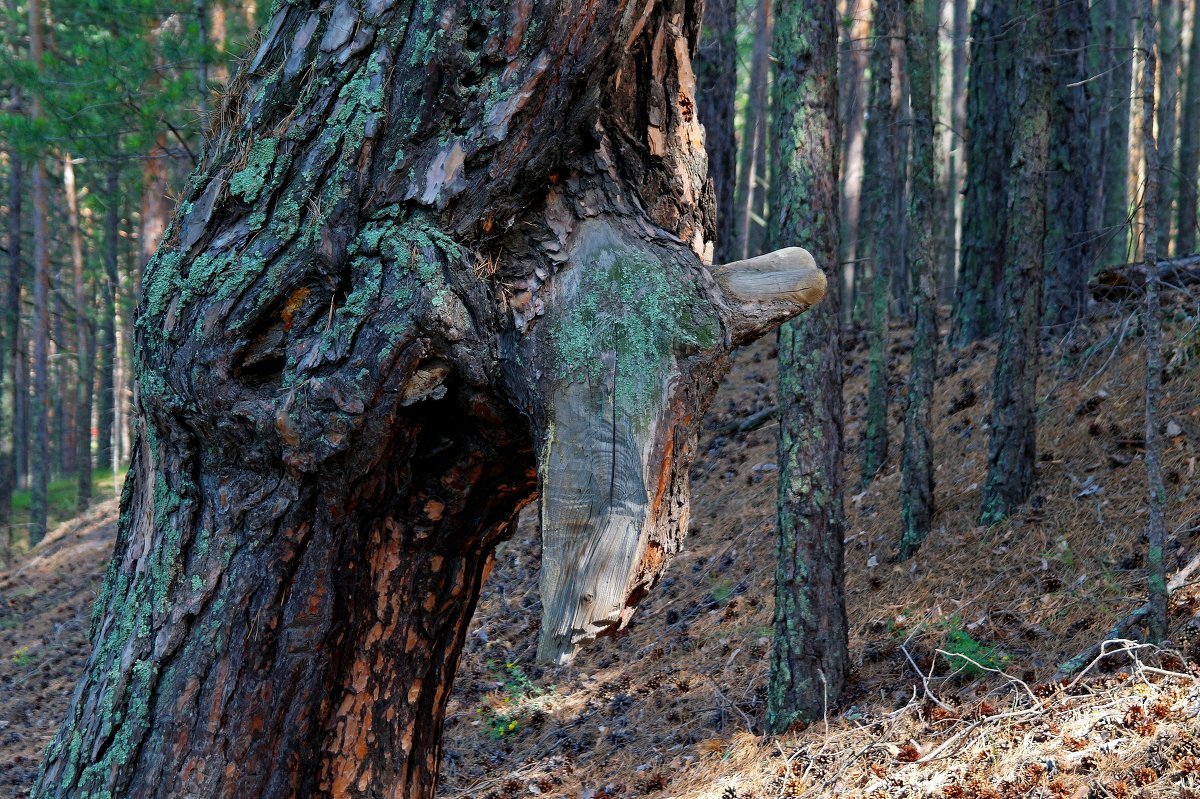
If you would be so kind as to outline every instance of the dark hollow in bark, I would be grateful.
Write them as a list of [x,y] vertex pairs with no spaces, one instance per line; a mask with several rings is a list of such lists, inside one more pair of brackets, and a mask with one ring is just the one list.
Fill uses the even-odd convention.
[[714,225],[690,61],[699,26],[699,4],[686,0],[639,6],[615,0],[405,3],[395,0],[284,3],[232,83],[206,154],[144,275],[135,349],[140,415],[138,441],[123,496],[117,546],[93,620],[93,651],[67,721],[48,751],[33,797],[429,797],[434,791],[444,710],[466,629],[495,545],[539,489],[544,532],[542,658],[562,661],[582,642],[619,627],[660,575],[688,525],[687,473],[700,420],[730,347],[762,334],[821,298],[825,279],[801,249],[707,270]]

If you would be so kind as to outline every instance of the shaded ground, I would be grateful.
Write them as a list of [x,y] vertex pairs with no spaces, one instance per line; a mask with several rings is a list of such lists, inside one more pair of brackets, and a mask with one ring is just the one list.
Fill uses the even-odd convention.
[[[662,585],[644,602],[629,632],[586,650],[572,666],[545,670],[533,664],[538,616],[536,528],[528,520],[501,550],[472,627],[447,721],[442,798],[545,796],[596,799],[636,796],[738,798],[808,795],[880,797],[1200,797],[1200,689],[1181,628],[1196,611],[1196,579],[1173,602],[1172,631],[1180,655],[1140,649],[1100,665],[1067,692],[1042,685],[1059,664],[1089,645],[1142,601],[1145,511],[1141,443],[1141,360],[1135,320],[1115,314],[1055,350],[1042,378],[1039,491],[1026,514],[989,530],[975,525],[986,463],[991,354],[983,344],[945,358],[934,404],[939,511],[934,535],[915,560],[899,565],[892,558],[899,531],[897,455],[904,379],[893,380],[893,459],[867,490],[848,490],[847,573],[854,671],[848,697],[823,723],[779,739],[760,740],[772,606],[775,451],[773,422],[749,433],[716,437],[714,428],[772,405],[776,370],[769,342],[741,353],[712,410],[693,479],[692,532]],[[57,533],[37,554],[0,578],[0,797],[21,795],[62,715],[85,657],[89,612],[111,544],[112,505]],[[1200,549],[1200,505],[1196,459],[1200,430],[1199,342],[1193,308],[1180,308],[1166,338],[1173,371],[1164,393],[1171,570]],[[861,346],[847,357],[848,475],[856,477],[855,446],[866,401]],[[896,331],[892,358],[903,365],[907,346],[903,331]]]

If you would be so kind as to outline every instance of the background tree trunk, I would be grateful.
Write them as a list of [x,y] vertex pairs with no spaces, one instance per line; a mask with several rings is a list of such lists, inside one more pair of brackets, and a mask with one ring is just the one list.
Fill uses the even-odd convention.
[[704,6],[704,24],[696,59],[697,105],[700,121],[704,125],[708,169],[715,195],[716,221],[716,260],[722,262],[735,259],[735,218],[734,193],[736,178],[735,100],[737,67],[736,20],[736,0],[708,0]]
[[1146,358],[1144,430],[1149,513],[1147,531],[1148,546],[1146,559],[1149,600],[1147,619],[1148,637],[1151,642],[1160,643],[1167,637],[1167,592],[1165,569],[1165,517],[1166,493],[1161,464],[1162,445],[1159,407],[1161,400],[1162,366],[1161,356],[1162,314],[1159,297],[1157,234],[1159,199],[1160,166],[1154,131],[1156,53],[1154,4],[1152,0],[1141,0],[1138,11],[1141,18],[1141,46],[1142,68],[1139,91],[1142,101],[1142,120],[1141,135],[1145,174],[1144,209],[1144,249],[1148,278],[1146,285],[1144,318]]
[[934,478],[931,406],[937,359],[937,274],[936,241],[934,235],[935,207],[933,71],[929,60],[936,55],[936,20],[927,19],[923,0],[905,0],[906,53],[911,87],[913,127],[912,131],[911,182],[908,207],[909,231],[906,254],[914,292],[914,319],[907,399],[905,411],[901,482],[901,503],[902,525],[899,552],[901,559],[910,558],[929,534],[934,510]]
[[67,721],[49,749],[32,797],[314,797],[433,796],[445,706],[467,626],[497,543],[536,490],[543,520],[542,659],[562,661],[581,643],[626,624],[635,604],[656,583],[688,526],[687,475],[702,414],[731,348],[764,333],[821,297],[824,279],[801,250],[706,271],[714,233],[690,57],[700,26],[698,3],[678,0],[647,6],[604,0],[494,6],[445,0],[423,13],[383,0],[281,6],[231,84],[214,137],[146,272],[135,339],[141,427],[122,506],[115,556],[98,601],[91,656]]
[[1093,235],[1089,228],[1089,207],[1094,179],[1089,142],[1090,120],[1086,89],[1088,74],[1089,9],[1087,0],[1066,0],[1057,7],[1053,62],[1055,95],[1051,118],[1051,136],[1049,170],[1047,177],[1047,234],[1045,246],[1045,322],[1058,337],[1085,314],[1087,305],[1087,282],[1094,259]]
[[[844,607],[842,479],[842,389],[838,297],[835,290],[829,299],[802,319],[783,325],[779,337],[779,467],[777,553],[773,650],[768,688],[767,731],[780,734],[798,721],[808,722],[821,717],[841,696],[849,668],[847,620]],[[778,0],[772,49],[778,64],[774,85],[774,141],[776,146],[772,185],[772,234],[776,241],[802,244],[823,261],[833,262],[838,257],[838,224],[837,23],[834,5],[820,0]]]
[[116,316],[119,293],[119,278],[118,269],[120,226],[120,164],[115,160],[107,166],[105,181],[106,208],[105,212],[104,273],[101,283],[100,358],[99,373],[97,462],[104,468],[115,468],[115,399],[119,386],[116,369]]
[[[20,299],[23,273],[22,242],[23,165],[18,153],[13,148],[8,151],[9,164],[7,253],[8,275],[3,287],[5,294],[4,311],[3,345],[0,349],[0,386],[6,374],[11,378],[12,394],[11,412],[6,419],[4,398],[0,395],[0,440],[5,444],[0,449],[0,563],[7,563],[13,542],[13,534],[11,525],[12,497],[18,473],[15,428],[18,385],[17,375],[18,361],[16,354],[19,340],[20,322]],[[7,363],[5,358],[11,354]]]
[[1008,221],[1002,210],[1006,207],[1006,176],[1011,158],[1009,91],[1013,61],[1010,30],[1015,15],[1010,14],[1010,4],[1002,0],[978,0],[971,19],[972,42],[966,105],[966,180],[962,209],[960,262],[953,307],[950,346],[961,347],[990,335],[997,329],[998,305],[997,290],[1003,281]]
[[1182,50],[1181,27],[1181,0],[1160,0],[1158,14],[1161,30],[1158,45],[1160,72],[1157,112],[1158,130],[1156,137],[1160,170],[1156,252],[1161,259],[1171,255],[1171,224],[1178,184],[1176,162],[1177,115],[1179,104],[1179,76]]
[[91,433],[93,366],[94,356],[90,315],[91,298],[87,289],[84,267],[83,237],[80,225],[80,217],[73,161],[68,153],[63,159],[64,186],[67,205],[73,269],[73,288],[75,325],[76,371],[74,384],[69,387],[75,392],[74,468],[76,479],[76,513],[83,513],[91,503],[92,472]]
[[749,81],[749,93],[743,120],[735,204],[737,208],[737,237],[736,254],[741,258],[749,257],[752,232],[755,228],[752,217],[757,211],[755,200],[758,183],[765,167],[758,159],[762,150],[761,143],[767,122],[769,42],[771,10],[771,0],[756,0],[754,40]]
[[904,192],[898,148],[899,110],[899,87],[895,85],[893,38],[900,33],[900,0],[877,0],[874,4],[870,69],[872,77],[872,102],[867,131],[867,156],[863,179],[870,193],[865,216],[873,222],[869,247],[865,254],[871,265],[869,309],[869,362],[868,403],[862,441],[861,473],[863,484],[869,483],[883,465],[888,453],[887,383],[888,379],[887,343],[889,296],[892,267],[897,258],[903,258],[903,250],[898,247],[900,227],[896,215],[899,206],[895,194]]
[[1112,49],[1106,54],[1112,78],[1109,94],[1103,101],[1109,110],[1108,122],[1109,128],[1104,155],[1105,160],[1103,221],[1102,260],[1107,265],[1121,264],[1130,261],[1131,243],[1131,207],[1129,193],[1130,169],[1130,129],[1133,65],[1133,34],[1135,17],[1132,0],[1108,0],[1108,4],[1098,4],[1105,15],[1104,24],[1112,29]]
[[1022,0],[1013,11],[1014,51],[1023,55],[1015,60],[1009,105],[1013,119],[1022,120],[1021,135],[1014,136],[1007,209],[1008,229],[1022,233],[1009,238],[1005,247],[1005,276],[1000,296],[1004,307],[999,347],[993,377],[993,404],[990,420],[988,471],[983,493],[981,524],[992,524],[1008,516],[1028,499],[1035,479],[1037,390],[1040,347],[1040,332],[1046,214],[1046,188],[1053,79],[1050,59],[1055,21],[1055,0]]
[[1184,92],[1184,111],[1182,115],[1179,161],[1180,183],[1176,245],[1176,252],[1182,255],[1190,254],[1196,250],[1197,204],[1200,161],[1200,13],[1192,12],[1192,30]]
[[966,115],[966,97],[968,20],[969,14],[967,0],[953,0],[953,7],[950,104],[950,144],[946,174],[946,226],[939,300],[948,303],[952,302],[955,292],[959,245],[958,234],[960,197],[965,148],[964,122]]
[[[34,348],[33,369],[33,442],[31,450],[30,544],[36,544],[46,535],[48,521],[48,490],[50,459],[49,417],[51,400],[49,375],[50,301],[50,278],[48,212],[48,182],[44,158],[34,158],[31,186],[34,240],[33,309],[32,335]],[[42,40],[42,9],[40,0],[30,0],[30,58],[40,72],[43,49]],[[41,115],[41,102],[35,94],[31,104],[31,118],[36,121]]]

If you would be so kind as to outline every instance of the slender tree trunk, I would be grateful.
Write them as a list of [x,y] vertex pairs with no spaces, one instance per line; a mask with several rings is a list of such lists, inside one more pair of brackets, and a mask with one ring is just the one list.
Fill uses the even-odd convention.
[[116,314],[119,289],[118,264],[120,224],[120,164],[114,159],[107,167],[105,179],[105,193],[107,202],[105,220],[104,278],[101,282],[100,360],[99,373],[97,462],[104,469],[114,462],[115,398],[118,388],[116,366]]
[[[777,556],[775,590],[774,639],[768,688],[767,731],[780,734],[795,723],[819,719],[840,698],[849,669],[847,620],[844,606],[842,476],[842,388],[838,299],[836,291],[823,304],[799,320],[785,324],[779,334],[779,462]],[[774,141],[776,146],[772,185],[772,234],[777,244],[785,241],[806,246],[822,261],[833,262],[838,256],[838,215],[837,24],[832,2],[778,0],[772,50],[778,65],[774,85]]]
[[[48,227],[48,183],[44,159],[38,156],[33,162],[31,191],[33,207],[34,255],[32,338],[34,347],[33,372],[34,376],[33,395],[34,430],[31,451],[31,465],[30,544],[35,545],[46,535],[48,520],[49,444],[50,383],[49,378],[50,298],[49,232]],[[42,70],[42,19],[41,0],[30,0],[30,54],[37,70]],[[31,118],[36,121],[41,115],[40,99],[34,94]]]
[[1055,100],[1051,117],[1051,137],[1049,171],[1047,178],[1047,234],[1045,246],[1045,322],[1053,334],[1060,335],[1084,315],[1087,307],[1087,282],[1094,259],[1093,235],[1089,229],[1090,203],[1094,180],[1089,142],[1090,122],[1086,83],[1088,77],[1087,48],[1090,27],[1088,0],[1061,0],[1056,13],[1054,72]]
[[64,182],[72,256],[76,357],[77,361],[74,390],[76,395],[75,412],[75,474],[77,479],[76,512],[83,513],[91,503],[92,470],[91,435],[93,364],[94,356],[90,316],[91,299],[85,285],[83,242],[73,160],[69,154],[63,158]]
[[627,624],[635,604],[656,584],[688,525],[687,481],[700,419],[732,348],[768,331],[821,297],[824,282],[808,254],[798,249],[706,270],[701,260],[715,233],[689,59],[701,25],[698,1],[669,0],[650,6],[615,0],[562,0],[547,8],[515,1],[506,7],[442,0],[423,13],[384,2],[279,6],[257,52],[238,71],[216,132],[144,276],[136,334],[140,434],[125,488],[115,554],[97,604],[92,653],[65,724],[47,751],[33,799],[86,797],[426,798],[434,795],[442,724],[455,668],[495,543],[506,537],[520,507],[539,495],[543,525],[541,658],[561,662],[580,644]]
[[722,262],[734,259],[735,237],[735,223],[734,193],[736,178],[735,108],[737,51],[736,40],[736,0],[708,0],[704,6],[704,23],[696,60],[698,113],[705,130],[705,141],[709,172],[715,195],[716,221],[715,259]]
[[[19,474],[17,460],[19,455],[15,425],[17,420],[18,394],[21,385],[18,379],[19,359],[17,355],[20,339],[20,300],[23,274],[22,243],[23,167],[20,156],[14,148],[8,151],[9,180],[7,232],[8,256],[8,273],[5,285],[3,345],[0,349],[0,377],[10,374],[12,389],[11,418],[4,419],[5,402],[0,395],[0,463],[0,562],[7,563],[13,542],[11,523],[12,499],[15,484]],[[4,360],[10,353],[11,357],[9,364]],[[18,104],[14,93],[14,107]]]
[[1039,367],[1041,311],[1046,213],[1046,183],[1053,88],[1051,45],[1055,28],[1055,0],[1020,0],[1012,17],[1015,30],[1015,59],[1010,104],[1012,119],[1021,121],[1020,135],[1014,136],[1007,210],[1010,230],[1022,232],[1010,238],[1005,248],[1005,277],[1001,294],[1005,306],[993,379],[993,404],[990,420],[988,471],[982,499],[981,524],[992,524],[1010,515],[1027,500],[1035,481],[1037,381]]
[[1164,560],[1166,491],[1162,476],[1160,418],[1162,370],[1161,357],[1161,309],[1159,295],[1157,237],[1160,168],[1154,130],[1155,107],[1154,96],[1156,60],[1154,3],[1150,0],[1141,0],[1139,10],[1141,18],[1142,69],[1140,85],[1143,112],[1141,133],[1145,172],[1144,219],[1145,262],[1148,276],[1145,292],[1145,316],[1144,320],[1146,357],[1144,430],[1149,513],[1147,533],[1148,539],[1147,564],[1150,611],[1147,616],[1148,638],[1158,644],[1167,637],[1167,591]]
[[1006,214],[1006,178],[1012,154],[1011,117],[1009,106],[1009,87],[1013,65],[1011,30],[1015,17],[1007,0],[977,0],[971,22],[972,43],[966,104],[966,181],[962,209],[960,265],[956,286],[950,340],[951,347],[960,347],[989,336],[998,329],[998,299],[996,295],[1004,276],[1004,261],[1009,226]]
[[755,15],[755,35],[749,83],[749,96],[743,123],[735,203],[737,210],[737,239],[736,252],[741,259],[748,257],[753,225],[752,216],[755,211],[756,189],[765,167],[757,160],[761,150],[760,143],[766,124],[766,107],[768,103],[767,86],[771,0],[757,0]]
[[854,302],[853,290],[860,278],[861,264],[858,258],[861,202],[863,185],[866,92],[864,79],[866,71],[868,47],[865,43],[869,29],[866,10],[870,4],[865,0],[850,0],[842,31],[841,56],[839,71],[840,104],[843,135],[839,172],[841,183],[841,262],[847,266],[840,273],[839,306],[844,314]]
[[934,122],[931,59],[936,52],[936,29],[927,18],[921,0],[906,0],[906,49],[912,101],[912,172],[908,206],[909,234],[907,258],[914,291],[914,318],[911,363],[905,412],[901,483],[901,511],[902,525],[899,553],[902,560],[911,557],[929,534],[934,510],[934,486],[932,424],[932,397],[937,361],[937,243],[933,232],[935,217]]
[[893,39],[900,30],[900,0],[876,0],[874,6],[872,47],[870,63],[873,85],[872,106],[867,135],[869,149],[864,179],[871,192],[867,215],[874,223],[868,254],[872,266],[869,307],[869,353],[868,404],[862,442],[861,475],[864,484],[869,483],[883,466],[888,452],[887,384],[888,380],[887,344],[890,281],[895,259],[904,255],[896,246],[899,236],[896,195],[903,190],[897,136],[899,125],[898,90],[894,83],[894,56]]
[[951,143],[947,162],[946,181],[946,226],[939,295],[940,301],[950,303],[954,299],[959,245],[958,234],[960,198],[965,147],[966,82],[967,76],[968,0],[953,0],[953,12],[950,105]]
[[[747,255],[759,252],[765,247],[766,229],[766,221],[768,213],[768,191],[771,179],[772,162],[769,158],[772,114],[768,87],[764,84],[762,118],[758,127],[755,161],[756,167],[752,203],[753,209],[747,247]],[[768,18],[766,37],[769,43],[773,30],[773,13]],[[770,57],[768,50],[768,62]]]
[[1184,111],[1182,115],[1179,156],[1179,185],[1176,251],[1180,254],[1189,254],[1196,250],[1198,171],[1200,167],[1200,13],[1193,9],[1191,41],[1189,47],[1186,82],[1184,88]]
[[1158,49],[1161,63],[1157,113],[1158,127],[1156,138],[1160,170],[1156,252],[1161,259],[1171,256],[1171,223],[1178,187],[1176,160],[1177,117],[1179,102],[1179,78],[1182,49],[1181,32],[1181,0],[1159,0],[1159,15],[1161,30]]
[[1130,259],[1131,237],[1131,206],[1129,192],[1130,170],[1130,128],[1131,112],[1134,14],[1132,0],[1109,0],[1106,8],[1108,16],[1105,23],[1113,28],[1113,50],[1108,56],[1112,71],[1112,84],[1110,93],[1105,101],[1110,110],[1107,149],[1103,151],[1106,164],[1105,172],[1103,229],[1104,233],[1104,245],[1101,249],[1104,265],[1126,264]]

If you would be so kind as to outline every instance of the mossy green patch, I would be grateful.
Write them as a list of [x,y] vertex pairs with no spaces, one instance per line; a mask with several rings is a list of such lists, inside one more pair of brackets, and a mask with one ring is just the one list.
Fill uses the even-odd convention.
[[649,252],[614,244],[596,249],[594,265],[581,265],[585,270],[567,308],[556,318],[551,336],[555,349],[557,371],[560,379],[598,381],[604,377],[606,353],[615,357],[615,399],[641,416],[661,400],[664,368],[676,349],[683,347],[709,347],[715,342],[719,329],[718,319],[706,303],[698,302],[686,280],[672,280],[669,268]]
[[256,199],[266,182],[276,158],[277,139],[268,137],[258,140],[251,146],[245,167],[233,175],[230,181],[230,190],[233,195],[242,197],[248,204]]

